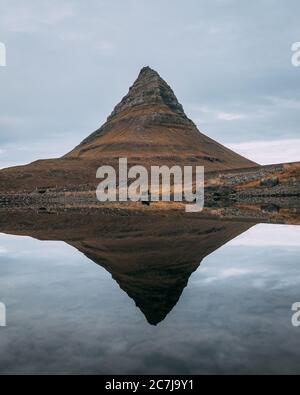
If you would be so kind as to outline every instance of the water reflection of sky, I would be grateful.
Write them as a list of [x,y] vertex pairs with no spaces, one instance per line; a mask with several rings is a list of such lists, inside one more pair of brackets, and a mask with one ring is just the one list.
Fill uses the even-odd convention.
[[179,302],[165,320],[156,327],[150,326],[130,298],[123,292],[106,271],[63,242],[38,241],[28,237],[0,235],[0,300],[7,305],[7,328],[0,328],[0,372],[5,373],[212,373],[300,373],[300,329],[291,326],[291,305],[300,299],[300,227],[288,226],[258,225],[205,258],[198,270],[193,274]]

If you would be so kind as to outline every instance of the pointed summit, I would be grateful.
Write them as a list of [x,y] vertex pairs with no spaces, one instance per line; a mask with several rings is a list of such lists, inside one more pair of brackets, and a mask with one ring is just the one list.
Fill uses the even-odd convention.
[[140,71],[139,78],[142,75],[146,74],[150,74],[155,75],[159,77],[159,75],[155,70],[148,66],[144,66]]
[[154,78],[161,79],[160,75],[155,70],[148,66],[146,66],[141,69],[138,77],[137,80],[144,78]]
[[159,112],[158,106],[166,106],[165,110],[176,113],[186,118],[182,105],[178,101],[172,89],[160,76],[156,71],[147,66],[142,68],[137,79],[130,88],[128,93],[116,107],[112,113],[108,118],[108,121],[112,119],[116,116],[131,109],[133,110],[142,107],[146,108],[152,106],[152,111],[158,110]]

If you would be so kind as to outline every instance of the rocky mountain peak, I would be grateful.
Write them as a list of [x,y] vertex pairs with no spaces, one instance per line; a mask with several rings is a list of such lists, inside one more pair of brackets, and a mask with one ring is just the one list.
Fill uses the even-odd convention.
[[160,76],[156,71],[147,66],[142,68],[137,78],[129,90],[127,94],[115,108],[104,124],[86,138],[70,152],[66,154],[63,158],[78,158],[110,164],[115,164],[118,158],[125,157],[132,163],[146,166],[157,165],[191,165],[196,163],[204,166],[208,170],[256,166],[256,164],[228,149],[200,132],[197,127],[185,114],[182,106],[178,101],[172,89]]
[[156,71],[147,66],[142,68],[135,82],[130,88],[128,93],[115,108],[112,113],[108,118],[108,121],[124,112],[125,113],[132,109],[147,108],[153,108],[154,113],[157,109],[157,108],[163,106],[163,109],[186,117],[182,106],[178,101],[172,89],[160,76]]

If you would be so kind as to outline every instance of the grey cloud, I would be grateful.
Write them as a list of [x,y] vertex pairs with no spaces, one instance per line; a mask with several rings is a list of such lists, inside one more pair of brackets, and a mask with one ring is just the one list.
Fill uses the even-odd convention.
[[[70,137],[78,143],[103,122],[114,106],[127,91],[142,66],[149,65],[158,70],[173,88],[191,118],[197,121],[200,130],[225,144],[251,141],[260,139],[269,140],[300,137],[299,109],[284,104],[283,100],[300,100],[299,88],[300,69],[291,66],[291,43],[299,41],[300,33],[298,17],[300,6],[296,0],[275,4],[268,0],[262,0],[255,4],[229,0],[202,1],[190,0],[186,2],[162,0],[158,3],[141,0],[90,1],[88,8],[83,1],[16,1],[0,0],[0,40],[7,45],[7,68],[0,68],[0,148],[4,143],[31,144],[33,140],[42,147],[51,137],[56,143],[58,136],[63,145],[71,145]],[[229,122],[216,116],[205,116],[194,109],[204,107],[213,113],[244,114],[242,118]],[[1,122],[2,117],[24,120],[22,124]],[[270,96],[276,98],[277,102],[269,101]]]

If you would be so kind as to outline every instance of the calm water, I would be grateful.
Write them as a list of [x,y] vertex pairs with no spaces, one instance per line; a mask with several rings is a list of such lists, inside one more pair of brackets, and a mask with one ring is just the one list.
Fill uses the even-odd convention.
[[40,241],[26,236],[0,235],[0,301],[7,305],[7,327],[0,327],[0,373],[50,373],[143,374],[260,373],[300,373],[300,327],[293,327],[291,323],[291,305],[300,300],[300,226],[274,225],[256,225],[204,258],[197,270],[193,272],[178,302],[165,318],[156,326],[150,325],[134,302],[119,286],[108,272],[71,246],[59,241]]

